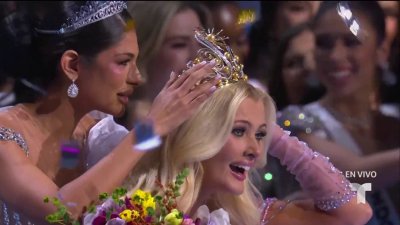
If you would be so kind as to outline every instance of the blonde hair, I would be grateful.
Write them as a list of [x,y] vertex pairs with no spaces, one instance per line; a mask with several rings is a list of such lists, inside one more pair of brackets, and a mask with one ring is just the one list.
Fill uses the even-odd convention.
[[149,76],[147,71],[149,63],[159,51],[165,38],[167,28],[172,18],[178,13],[186,9],[193,9],[199,17],[201,24],[206,27],[210,25],[209,13],[206,8],[199,4],[184,2],[186,1],[152,1],[151,3],[143,1],[133,1],[128,3],[128,11],[135,21],[138,40],[138,44],[140,47],[140,53],[138,57],[138,66],[142,75],[145,79]]
[[[185,167],[189,168],[190,172],[185,182],[181,187],[181,196],[178,200],[179,209],[187,213],[191,211],[193,206],[197,200],[203,178],[203,168],[201,162],[207,159],[214,157],[222,148],[226,142],[231,132],[237,110],[244,99],[251,98],[257,101],[262,101],[265,107],[267,124],[267,135],[265,143],[265,150],[268,146],[272,135],[272,126],[270,124],[275,121],[275,107],[273,102],[269,95],[245,82],[239,82],[222,88],[216,91],[200,108],[191,118],[179,127],[167,137],[165,144],[162,150],[152,152],[143,158],[133,172],[131,182],[137,186],[132,189],[141,188],[148,191],[158,192],[155,181],[158,178],[163,185],[173,182],[177,174]],[[259,202],[261,195],[248,178],[245,182],[244,193],[237,196],[227,193],[223,194],[219,193],[215,195],[211,203],[216,206],[224,208],[230,215],[231,223],[235,225],[245,225],[259,224],[260,218]],[[263,155],[259,157],[258,166],[265,166],[266,162],[266,150]]]

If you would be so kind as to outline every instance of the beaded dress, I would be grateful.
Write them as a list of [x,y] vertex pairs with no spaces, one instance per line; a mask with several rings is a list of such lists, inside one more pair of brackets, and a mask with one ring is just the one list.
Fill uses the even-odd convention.
[[[18,125],[19,129],[18,130],[5,127],[0,124],[0,141],[8,141],[15,142],[25,154],[29,158],[29,148],[22,134],[22,130],[25,131],[30,129],[27,127],[23,126],[25,121],[29,119],[29,115],[23,111],[23,108],[17,106],[15,107],[12,106],[0,108],[0,113],[6,113],[8,118],[6,119],[14,122],[19,121]],[[34,224],[27,219],[27,218],[20,214],[7,204],[0,199],[0,225],[31,225]]]
[[[4,124],[0,124],[0,144],[3,142],[13,142],[18,145],[28,159],[30,156],[29,151],[34,148],[36,149],[40,148],[43,143],[39,143],[41,138],[37,125],[34,118],[30,114],[23,105],[19,104],[19,105],[0,108],[0,114],[2,121],[4,121],[8,124],[12,124],[13,128],[5,127]],[[33,223],[29,221],[26,217],[16,211],[8,204],[6,204],[0,197],[0,225],[32,225]],[[78,137],[79,135],[76,129],[74,132],[74,138],[80,141],[83,147],[87,148],[83,139],[83,137]],[[100,115],[94,111],[91,114],[91,118],[100,119],[105,115]],[[85,163],[87,168],[92,162],[86,160]],[[90,122],[85,121],[85,126]]]

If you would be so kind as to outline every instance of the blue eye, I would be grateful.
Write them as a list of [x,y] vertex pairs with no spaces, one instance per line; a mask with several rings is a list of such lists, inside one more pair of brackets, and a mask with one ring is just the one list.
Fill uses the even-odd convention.
[[240,137],[244,135],[245,129],[246,128],[235,128],[232,130],[232,134],[238,137]]

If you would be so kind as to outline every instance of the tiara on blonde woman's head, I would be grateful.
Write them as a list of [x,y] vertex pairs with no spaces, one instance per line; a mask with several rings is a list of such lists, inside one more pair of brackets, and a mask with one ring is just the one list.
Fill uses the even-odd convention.
[[239,80],[247,81],[248,77],[243,71],[243,65],[239,61],[239,57],[234,54],[232,50],[224,41],[228,38],[220,36],[222,30],[217,33],[214,33],[213,29],[209,30],[199,29],[195,29],[195,38],[199,43],[205,47],[199,50],[194,60],[188,63],[188,68],[203,61],[207,61],[208,62],[214,60],[216,64],[213,69],[216,74],[221,76],[221,79],[217,85],[218,87],[222,87],[229,84],[238,82]]
[[35,29],[37,32],[47,34],[62,34],[71,32],[88,25],[107,18],[121,12],[125,9],[127,9],[127,5],[125,1],[87,1],[72,17],[68,18],[66,22],[62,25],[60,29],[56,30]]

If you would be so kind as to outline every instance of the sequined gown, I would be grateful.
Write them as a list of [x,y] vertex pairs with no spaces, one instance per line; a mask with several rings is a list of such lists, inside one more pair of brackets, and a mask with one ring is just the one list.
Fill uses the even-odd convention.
[[[7,127],[0,123],[0,142],[14,142],[19,146],[21,151],[24,151],[26,157],[30,158],[30,149],[38,149],[44,143],[39,143],[41,139],[37,137],[41,134],[37,133],[37,128],[34,122],[34,118],[32,118],[23,105],[17,105],[15,106],[0,108],[0,117],[2,122],[3,120],[7,124],[12,124],[13,128]],[[33,224],[30,220],[15,210],[8,204],[6,204],[0,197],[0,225],[29,225]],[[96,155],[90,161],[86,160],[84,163],[88,166],[97,161],[106,154]],[[80,140],[83,147],[87,148],[86,141]],[[92,115],[92,118],[97,118],[99,119],[104,115]],[[73,137],[79,136],[77,135]]]
[[[29,221],[26,217],[16,211],[10,206],[8,205],[0,199],[0,225],[32,225],[33,223]],[[0,124],[0,141],[7,141],[15,142],[25,154],[27,158],[29,156],[29,148],[22,134],[16,130],[5,127]],[[23,112],[22,108],[16,107],[4,107],[0,109],[0,113],[7,113],[7,116],[10,121],[20,121],[22,122],[28,118],[28,115]],[[21,127],[21,131],[26,129],[24,128]]]
[[[302,107],[293,105],[286,108],[278,114],[278,122],[283,127],[290,130],[294,133],[299,132],[311,133],[324,139],[330,140],[343,146],[350,150],[355,154],[359,155],[363,154],[361,149],[351,135],[335,117],[330,111],[318,102],[313,102]],[[387,190],[377,191],[367,192],[367,200],[370,204],[373,210],[373,216],[367,225],[378,225],[383,224],[400,225],[400,218],[395,206]],[[382,114],[391,116],[391,114],[386,114],[383,108],[381,110]],[[292,177],[287,179],[292,180]]]

